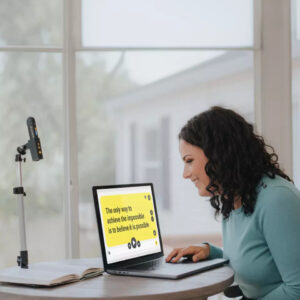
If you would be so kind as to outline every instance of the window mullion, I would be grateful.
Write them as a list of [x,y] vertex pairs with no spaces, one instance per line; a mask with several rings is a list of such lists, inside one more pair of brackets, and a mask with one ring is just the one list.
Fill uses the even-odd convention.
[[[261,38],[262,50],[254,52],[255,60],[255,112],[257,129],[274,148],[279,157],[280,164],[288,175],[292,177],[292,131],[291,76],[291,41],[290,18],[290,0],[262,0],[260,8],[261,18],[262,22],[261,27]],[[255,34],[260,34],[257,30]]]
[[65,123],[65,169],[65,186],[64,200],[65,222],[65,234],[66,258],[79,258],[79,216],[78,175],[77,142],[76,102],[76,61],[74,31],[74,16],[75,6],[77,1],[71,0],[64,0],[64,48],[63,52],[64,84],[64,101]]

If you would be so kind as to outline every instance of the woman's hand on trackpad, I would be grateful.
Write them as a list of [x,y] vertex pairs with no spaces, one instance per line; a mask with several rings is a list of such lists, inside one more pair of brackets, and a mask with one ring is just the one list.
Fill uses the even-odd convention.
[[181,258],[187,258],[193,262],[197,262],[208,258],[210,252],[210,248],[208,244],[203,244],[199,246],[191,246],[184,248],[176,248],[173,250],[171,252],[166,258],[166,262],[170,262],[174,263],[178,262]]

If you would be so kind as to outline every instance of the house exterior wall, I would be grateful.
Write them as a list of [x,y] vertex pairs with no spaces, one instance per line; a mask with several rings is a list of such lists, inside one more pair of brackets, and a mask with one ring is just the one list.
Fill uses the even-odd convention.
[[251,69],[247,70],[204,83],[192,85],[182,89],[176,89],[176,93],[160,91],[155,97],[149,98],[145,95],[145,99],[125,106],[114,112],[118,120],[116,153],[117,161],[117,183],[128,183],[133,181],[131,166],[130,127],[136,123],[136,139],[135,160],[136,175],[135,182],[144,182],[143,169],[143,148],[144,129],[150,126],[159,128],[160,120],[165,117],[169,118],[170,125],[169,130],[169,139],[170,143],[168,156],[169,162],[169,185],[170,205],[169,209],[163,209],[163,199],[157,202],[161,230],[163,235],[181,235],[186,234],[221,233],[221,220],[216,221],[213,215],[213,211],[207,199],[198,196],[197,191],[191,182],[183,179],[182,174],[183,164],[178,149],[178,133],[187,120],[194,115],[203,111],[214,105],[222,105],[242,113],[249,121],[253,122],[254,118],[253,73]]

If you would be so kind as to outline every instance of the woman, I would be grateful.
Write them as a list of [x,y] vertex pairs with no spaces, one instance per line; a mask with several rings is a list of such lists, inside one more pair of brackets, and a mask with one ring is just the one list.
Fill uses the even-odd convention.
[[246,299],[277,300],[300,299],[300,192],[296,189],[288,176],[279,168],[278,159],[273,148],[265,144],[263,138],[255,133],[252,125],[246,122],[244,118],[231,110],[217,107],[212,108],[192,118],[182,129],[179,135],[180,151],[184,164],[183,178],[192,180],[198,190],[200,196],[210,196],[210,202],[217,214],[222,213],[223,242],[224,250],[208,243],[200,245],[174,249],[165,260],[169,262],[177,262],[181,257],[190,256],[194,262],[204,259],[223,257],[230,259],[230,265],[235,273],[235,281],[241,289]]

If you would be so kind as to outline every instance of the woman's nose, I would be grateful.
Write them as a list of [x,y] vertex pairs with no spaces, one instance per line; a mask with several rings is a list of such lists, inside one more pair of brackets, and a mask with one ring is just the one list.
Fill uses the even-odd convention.
[[183,178],[187,179],[187,178],[191,177],[189,176],[191,175],[189,170],[185,167],[184,166],[183,174]]

